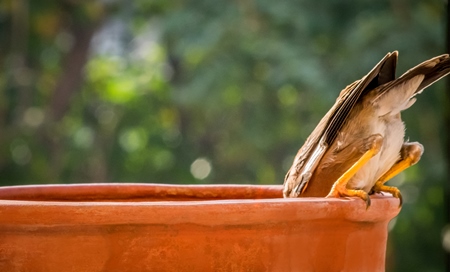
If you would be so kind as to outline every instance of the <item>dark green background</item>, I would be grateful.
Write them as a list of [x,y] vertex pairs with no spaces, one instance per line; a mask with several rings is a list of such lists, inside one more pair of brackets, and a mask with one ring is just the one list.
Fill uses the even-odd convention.
[[[446,2],[441,0],[425,1],[285,1],[258,0],[198,1],[165,0],[105,1],[79,1],[75,0],[45,1],[7,0],[0,3],[0,185],[61,183],[121,182],[280,184],[298,149],[343,88],[366,73],[389,51],[400,50],[399,74],[422,61],[445,52]],[[445,227],[444,190],[448,188],[444,143],[445,133],[444,116],[445,84],[441,82],[429,88],[403,116],[407,126],[407,138],[424,144],[425,152],[420,163],[390,182],[402,190],[406,202],[400,214],[391,224],[387,261],[387,271],[442,271],[445,267],[445,255],[442,246],[442,234]],[[205,179],[196,179],[191,172],[191,164],[200,158],[200,171],[212,167]]]

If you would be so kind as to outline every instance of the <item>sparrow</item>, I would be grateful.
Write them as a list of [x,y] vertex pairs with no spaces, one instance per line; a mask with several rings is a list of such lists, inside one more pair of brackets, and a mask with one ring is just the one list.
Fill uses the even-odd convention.
[[419,161],[424,149],[420,143],[405,141],[405,126],[401,118],[401,112],[412,106],[416,100],[416,95],[435,82],[450,73],[450,59],[448,54],[438,56],[423,62],[409,70],[399,77],[395,77],[398,52],[394,51],[386,55],[367,75],[351,84],[342,90],[335,103],[318,124],[298,152],[291,167],[284,178],[283,194],[284,198],[301,196],[310,197],[358,197],[365,201],[367,209],[370,205],[370,194],[387,192],[399,199],[399,208],[402,204],[402,196],[398,188],[385,185],[388,180]]

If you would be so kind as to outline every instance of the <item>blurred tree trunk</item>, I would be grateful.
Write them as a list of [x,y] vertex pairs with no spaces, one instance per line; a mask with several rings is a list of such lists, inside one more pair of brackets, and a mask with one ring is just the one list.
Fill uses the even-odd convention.
[[55,179],[59,177],[62,167],[61,162],[63,161],[61,157],[64,151],[61,144],[60,137],[53,137],[54,130],[52,127],[62,120],[62,119],[69,110],[71,99],[76,92],[80,91],[80,87],[83,79],[83,68],[84,68],[88,58],[90,43],[97,28],[96,25],[87,24],[74,26],[72,31],[74,43],[67,55],[63,66],[62,73],[57,83],[49,106],[50,130],[46,131],[45,137],[45,141],[49,147],[52,165],[53,175],[52,175]]
[[88,23],[82,20],[77,21],[73,18],[68,32],[72,35],[73,43],[63,60],[62,70],[57,82],[47,109],[48,126],[44,133],[43,138],[44,145],[48,147],[52,168],[52,176],[57,183],[63,167],[62,163],[63,161],[62,156],[65,151],[61,139],[58,135],[58,125],[70,109],[71,101],[75,94],[81,90],[83,79],[83,72],[89,56],[91,40],[101,24],[103,16],[100,15],[96,18],[89,18],[92,20]]
[[73,27],[72,32],[74,43],[66,57],[61,76],[58,81],[55,88],[50,105],[50,113],[52,121],[59,122],[70,107],[70,101],[73,96],[80,88],[83,78],[83,69],[87,61],[91,40],[97,28],[97,24],[95,25],[77,25]]
[[12,124],[18,124],[22,117],[23,113],[29,105],[30,96],[32,91],[30,87],[31,80],[30,79],[31,74],[29,69],[27,66],[27,48],[29,32],[29,5],[28,1],[22,0],[18,0],[16,1],[12,1],[11,6],[12,14],[11,37],[11,56],[12,76],[11,78],[13,86],[16,86],[17,93],[13,95],[16,105],[12,111],[11,120]]

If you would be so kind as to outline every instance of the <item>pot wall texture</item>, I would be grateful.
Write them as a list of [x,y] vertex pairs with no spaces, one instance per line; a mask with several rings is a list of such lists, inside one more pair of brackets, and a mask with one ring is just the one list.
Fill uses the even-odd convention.
[[359,199],[331,199],[315,198],[281,199],[281,186],[232,185],[184,186],[147,184],[93,184],[89,185],[59,185],[6,187],[0,188],[0,271],[62,272],[67,271],[280,271],[384,271],[388,222],[399,213],[398,200],[388,196],[372,196],[372,206],[366,211],[364,202]]

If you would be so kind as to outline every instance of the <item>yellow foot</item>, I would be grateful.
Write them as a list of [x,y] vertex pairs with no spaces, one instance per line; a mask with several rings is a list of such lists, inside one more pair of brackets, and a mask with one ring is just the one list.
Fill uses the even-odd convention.
[[378,153],[380,149],[383,142],[383,137],[379,134],[375,134],[370,136],[366,140],[367,144],[365,146],[366,151],[358,160],[358,161],[353,164],[333,185],[330,192],[326,197],[340,197],[347,196],[349,197],[356,196],[360,198],[365,201],[366,205],[366,210],[371,206],[370,198],[366,192],[362,190],[356,189],[348,189],[347,186],[348,181],[353,177],[358,170],[362,167],[374,156]]
[[364,191],[362,190],[347,189],[345,188],[333,187],[333,188],[330,192],[326,197],[326,198],[330,198],[335,197],[335,198],[344,197],[353,197],[355,196],[361,198],[366,204],[366,209],[370,208],[371,202],[369,195]]
[[382,182],[378,181],[374,186],[372,189],[372,192],[375,193],[382,193],[384,192],[392,194],[395,197],[399,199],[399,208],[403,207],[402,206],[403,201],[402,196],[399,189],[395,187],[391,186],[387,186],[382,184]]
[[409,167],[415,164],[419,161],[421,156],[423,152],[423,146],[419,143],[413,142],[411,143],[404,143],[400,151],[400,158],[387,172],[383,174],[373,187],[371,191],[375,193],[386,192],[391,193],[394,197],[399,198],[399,209],[403,204],[402,196],[398,188],[384,185],[387,181]]

